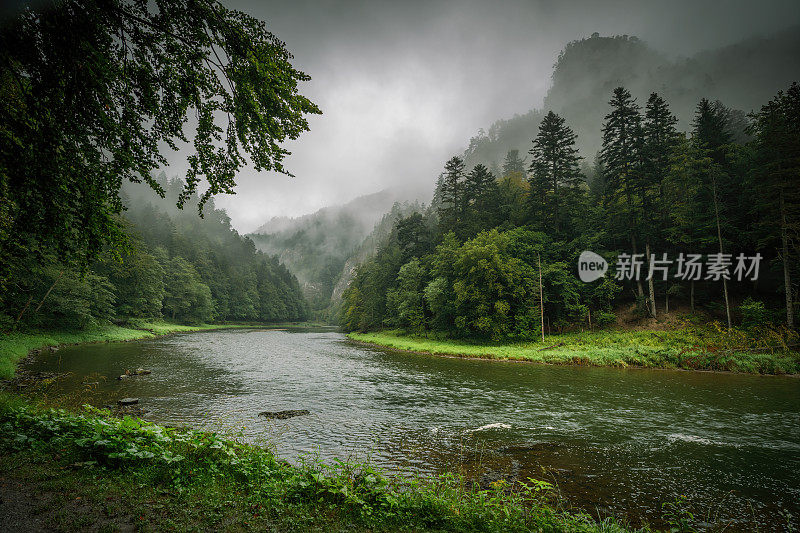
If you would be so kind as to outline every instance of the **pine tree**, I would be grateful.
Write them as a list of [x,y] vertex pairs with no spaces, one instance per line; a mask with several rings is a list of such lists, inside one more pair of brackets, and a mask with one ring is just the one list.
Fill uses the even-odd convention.
[[565,195],[561,188],[575,190],[585,179],[579,169],[579,163],[581,159],[575,146],[576,135],[565,123],[564,119],[550,110],[541,122],[537,136],[533,141],[533,147],[529,152],[533,158],[529,170],[530,175],[532,212],[539,215],[542,228],[551,230],[556,234],[560,233],[564,224],[566,208],[563,204],[569,195],[569,190]]
[[507,152],[505,160],[503,164],[503,176],[507,176],[513,173],[521,173],[521,179],[525,179],[525,173],[524,160],[519,158],[519,150],[514,149]]
[[[614,219],[617,226],[624,226],[633,254],[637,254],[637,236],[639,232],[639,208],[636,198],[642,131],[640,108],[628,90],[618,86],[614,91],[613,96],[609,103],[613,110],[606,116],[602,131],[602,146],[599,159],[605,167],[606,189],[605,203],[609,215]],[[641,280],[637,280],[638,298],[643,301],[644,295]]]
[[445,233],[452,230],[458,230],[462,221],[463,207],[463,186],[465,165],[462,159],[457,156],[453,156],[445,165],[445,170],[442,177],[440,194],[441,200],[438,210],[439,214],[440,225]]
[[793,269],[796,274],[800,243],[800,85],[794,82],[785,93],[781,92],[752,117],[754,121],[753,125],[755,156],[752,179],[757,182],[756,210],[759,215],[758,229],[763,243],[775,248],[782,264],[787,327],[795,329],[795,316],[792,277]]
[[484,164],[477,164],[466,177],[463,188],[465,205],[464,220],[465,237],[471,237],[483,230],[492,228],[498,221],[498,185],[495,177]]
[[601,160],[599,152],[597,153],[587,175],[587,183],[590,196],[594,199],[602,199],[605,193],[605,167]]
[[415,212],[407,217],[400,218],[395,225],[396,239],[402,253],[402,259],[404,263],[415,257],[420,257],[430,252],[433,248],[433,237],[423,215],[418,212]]
[[[726,172],[729,167],[727,154],[732,137],[727,129],[727,112],[721,104],[713,104],[704,98],[698,103],[693,124],[693,133],[692,140],[696,148],[709,160],[710,164],[705,165],[706,171],[702,176],[701,201],[707,207],[702,212],[707,213],[705,226],[710,230],[706,232],[708,242],[715,242],[717,251],[722,254],[726,248],[723,238],[722,227],[727,227],[727,208],[728,204],[722,196],[724,191],[731,186],[730,175]],[[732,321],[727,280],[722,278],[728,330],[732,327]]]
[[698,145],[709,152],[710,157],[716,164],[723,165],[726,161],[726,147],[732,140],[732,136],[727,127],[727,111],[720,102],[713,103],[704,97],[697,106],[693,123],[693,138]]
[[[669,206],[665,200],[665,179],[670,169],[670,159],[678,138],[676,129],[677,119],[670,111],[666,101],[656,93],[652,93],[647,102],[642,130],[641,165],[639,176],[639,193],[642,209],[643,230],[647,261],[651,259],[651,243],[662,241],[664,231],[668,223]],[[655,296],[654,280],[650,277],[648,284],[651,314],[655,318],[657,314]]]

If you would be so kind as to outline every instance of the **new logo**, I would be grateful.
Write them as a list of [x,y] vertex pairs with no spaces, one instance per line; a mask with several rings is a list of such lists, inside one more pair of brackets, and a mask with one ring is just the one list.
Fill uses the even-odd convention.
[[608,269],[608,264],[606,260],[598,254],[591,251],[583,251],[580,255],[578,261],[578,271],[580,279],[584,282],[592,282],[604,276]]

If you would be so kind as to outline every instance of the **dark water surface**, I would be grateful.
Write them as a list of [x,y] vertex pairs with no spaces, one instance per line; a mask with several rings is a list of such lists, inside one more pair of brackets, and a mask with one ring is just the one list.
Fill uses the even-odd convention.
[[[280,455],[295,461],[304,454],[319,454],[323,459],[344,458],[369,459],[389,470],[428,472],[459,470],[484,483],[499,479],[534,477],[555,482],[571,504],[597,515],[613,512],[637,522],[659,520],[661,503],[686,494],[697,514],[718,525],[732,522],[728,530],[787,530],[787,512],[795,526],[800,522],[800,379],[790,377],[550,366],[504,362],[488,362],[399,353],[359,346],[334,331],[229,330],[178,335],[147,341],[67,347],[27,362],[28,370],[70,372],[49,394],[102,405],[123,397],[138,397],[150,420],[240,434],[245,440],[273,446]],[[258,412],[308,408],[310,416],[268,421],[257,416]],[[113,379],[126,369],[151,369],[153,374],[120,381]]]

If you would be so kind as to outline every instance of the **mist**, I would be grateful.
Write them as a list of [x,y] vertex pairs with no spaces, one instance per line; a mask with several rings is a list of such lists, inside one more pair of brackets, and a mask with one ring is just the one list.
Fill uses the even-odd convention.
[[[295,177],[245,168],[238,176],[236,195],[218,197],[216,205],[226,209],[236,229],[248,233],[275,216],[297,216],[388,188],[402,189],[404,194],[427,202],[445,159],[466,149],[470,138],[499,119],[541,108],[552,82],[551,77],[558,54],[568,42],[592,35],[635,35],[670,61],[760,35],[768,35],[800,23],[800,4],[789,1],[752,3],[743,1],[727,2],[723,10],[718,3],[689,1],[649,3],[629,1],[597,2],[506,2],[499,6],[472,2],[404,2],[400,3],[275,1],[271,2],[231,2],[230,6],[262,19],[295,56],[294,65],[313,77],[300,90],[322,108],[323,115],[310,117],[310,131],[286,146],[292,152],[285,164]],[[186,153],[170,154],[169,175],[182,175]]]

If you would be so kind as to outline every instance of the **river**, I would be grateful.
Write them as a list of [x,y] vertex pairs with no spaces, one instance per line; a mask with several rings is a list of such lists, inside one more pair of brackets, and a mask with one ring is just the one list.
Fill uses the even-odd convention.
[[[86,401],[99,405],[124,397],[138,397],[148,419],[163,423],[211,429],[274,448],[278,454],[294,462],[312,458],[369,460],[389,471],[430,473],[456,470],[484,484],[500,479],[540,478],[555,483],[569,504],[602,516],[613,513],[636,523],[659,521],[661,504],[685,494],[702,522],[729,525],[728,530],[783,529],[789,512],[795,525],[800,521],[800,378],[654,370],[573,367],[470,360],[401,353],[357,345],[333,330],[217,330],[142,341],[65,347],[55,353],[45,352],[24,363],[26,370],[68,372],[46,394],[72,404]],[[308,408],[312,415],[283,420],[265,420],[258,412]],[[151,369],[151,375],[115,380],[126,369]]]

